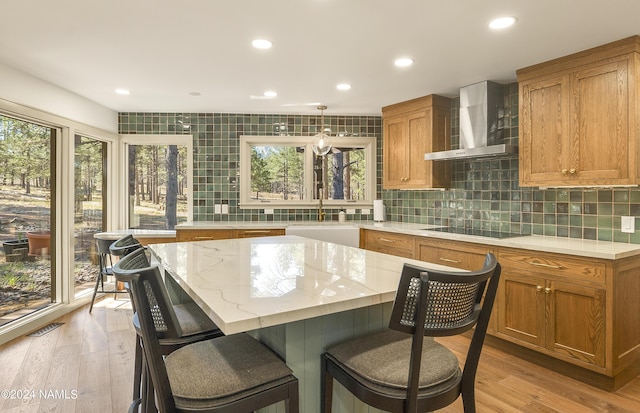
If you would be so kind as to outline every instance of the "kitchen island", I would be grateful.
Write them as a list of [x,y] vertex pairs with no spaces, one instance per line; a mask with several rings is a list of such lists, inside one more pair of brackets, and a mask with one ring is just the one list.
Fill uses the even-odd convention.
[[[379,330],[386,327],[402,267],[405,262],[437,270],[452,270],[447,267],[331,243],[294,236],[277,236],[273,237],[159,244],[150,245],[149,249],[165,270],[167,284],[176,299],[181,294],[199,304],[226,335],[248,331],[264,342],[283,358],[299,379],[301,412],[318,412],[320,407],[320,355],[326,347],[348,338]],[[336,384],[334,402],[335,412],[367,411],[367,409]],[[265,411],[284,411],[281,405]]]

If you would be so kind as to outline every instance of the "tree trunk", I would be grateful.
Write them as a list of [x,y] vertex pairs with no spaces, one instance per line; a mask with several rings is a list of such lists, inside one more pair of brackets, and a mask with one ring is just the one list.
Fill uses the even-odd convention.
[[166,158],[167,172],[166,199],[166,207],[165,211],[166,223],[166,229],[173,230],[177,222],[177,202],[178,180],[178,149],[176,145],[169,145],[167,149],[167,160]]

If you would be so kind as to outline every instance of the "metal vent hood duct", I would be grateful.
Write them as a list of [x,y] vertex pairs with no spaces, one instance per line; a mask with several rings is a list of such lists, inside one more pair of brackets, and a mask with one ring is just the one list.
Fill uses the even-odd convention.
[[503,132],[504,122],[503,95],[503,86],[490,81],[485,81],[460,88],[460,149],[428,153],[424,155],[424,160],[446,160],[504,156],[518,154],[517,146],[504,144],[504,136]]

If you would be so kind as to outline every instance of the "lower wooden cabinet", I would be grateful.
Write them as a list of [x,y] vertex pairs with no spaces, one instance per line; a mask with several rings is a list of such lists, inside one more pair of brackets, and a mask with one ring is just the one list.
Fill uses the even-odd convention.
[[436,239],[431,238],[417,237],[416,242],[416,258],[420,260],[433,263],[466,270],[479,270],[484,264],[487,252],[494,252],[493,248],[486,245]]
[[285,228],[280,228],[278,229],[236,229],[234,232],[234,238],[250,238],[255,237],[274,236],[285,235]]
[[529,251],[501,250],[499,259],[502,266],[498,303],[498,334],[524,345],[543,350],[544,352],[577,364],[605,368],[606,320],[606,263],[590,260],[580,260]]
[[502,340],[496,340],[496,344],[502,344],[525,358],[606,390],[615,390],[640,373],[640,257],[629,257],[613,260],[587,257],[440,239],[363,229],[361,233],[361,247],[387,253],[408,257],[411,245],[415,246],[414,259],[470,270],[482,267],[487,251],[495,254],[502,268],[499,288],[488,333]]
[[360,247],[369,250],[409,258],[414,258],[415,242],[415,236],[382,231],[368,230],[361,229],[360,234]]
[[187,241],[193,241],[214,240],[225,239],[244,238],[270,236],[285,235],[285,228],[274,228],[262,229],[258,228],[236,229],[226,228],[224,229],[180,229],[176,230],[176,241],[180,242]]
[[178,242],[191,241],[215,240],[222,239],[229,239],[233,238],[234,233],[234,229],[176,229],[176,239]]

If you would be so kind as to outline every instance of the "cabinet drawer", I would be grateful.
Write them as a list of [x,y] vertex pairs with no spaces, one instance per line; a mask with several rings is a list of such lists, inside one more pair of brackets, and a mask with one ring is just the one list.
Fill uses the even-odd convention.
[[176,239],[178,242],[189,241],[218,240],[216,239],[229,239],[233,238],[233,230],[229,229],[203,229],[199,230],[176,230]]
[[533,272],[555,276],[565,277],[569,280],[581,280],[605,284],[606,272],[606,263],[592,259],[587,260],[574,257],[570,257],[547,253],[543,253],[534,251],[501,249],[499,255],[499,261],[503,268],[507,268],[524,271],[526,273]]
[[417,259],[428,262],[471,271],[480,269],[483,265],[488,252],[493,252],[493,249],[487,246],[481,246],[460,242],[453,242],[437,240],[417,240]]
[[408,258],[414,258],[414,236],[401,234],[379,231],[366,230],[364,237],[364,248],[370,250],[395,255]]
[[249,229],[235,230],[235,238],[244,238],[259,237],[272,236],[285,235],[285,229],[277,229]]

